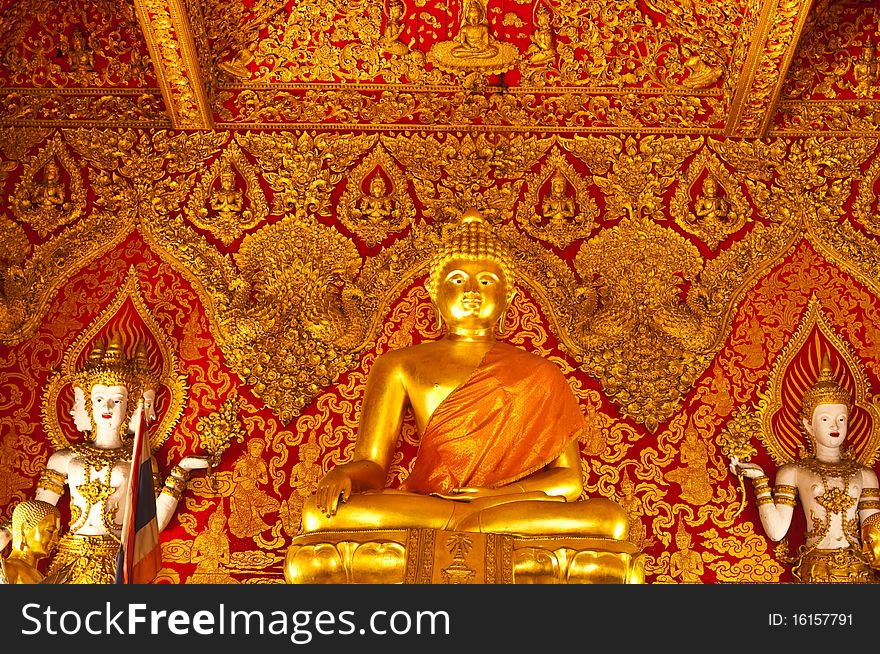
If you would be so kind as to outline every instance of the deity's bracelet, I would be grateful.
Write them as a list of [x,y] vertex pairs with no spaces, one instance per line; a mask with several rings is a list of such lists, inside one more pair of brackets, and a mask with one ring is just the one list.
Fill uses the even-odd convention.
[[175,465],[172,469],[170,473],[171,476],[184,481],[188,480],[190,475],[190,471],[185,469],[179,465]]

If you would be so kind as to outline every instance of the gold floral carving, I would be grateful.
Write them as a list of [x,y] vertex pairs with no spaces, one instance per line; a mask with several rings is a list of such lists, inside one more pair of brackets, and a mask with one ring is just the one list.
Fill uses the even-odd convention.
[[[750,219],[751,208],[737,181],[708,149],[703,149],[687,166],[686,171],[680,173],[675,193],[669,205],[670,213],[681,228],[705,242],[712,250],[716,250],[721,242],[741,229]],[[705,191],[705,181],[711,179],[718,189],[716,196],[708,198],[704,195]],[[699,180],[703,181],[702,186],[696,186]]]
[[217,410],[200,419],[197,425],[197,433],[194,439],[200,451],[216,459],[234,442],[243,442],[246,432],[239,416],[239,404],[237,398],[232,398],[224,402]]
[[7,46],[3,62],[10,72],[9,81],[14,86],[52,87],[56,88],[130,86],[145,88],[155,86],[149,56],[131,3],[125,0],[102,0],[96,3],[96,10],[84,12],[81,4],[75,0],[59,0],[51,3],[17,2],[4,9],[4,42]]
[[719,94],[650,93],[635,89],[610,89],[602,94],[570,88],[487,88],[482,92],[455,87],[427,88],[394,87],[380,92],[354,89],[338,84],[309,84],[296,89],[248,87],[242,89],[221,87],[218,91],[218,128],[235,129],[261,122],[278,128],[286,126],[310,129],[318,125],[344,126],[350,129],[371,129],[376,125],[406,126],[413,123],[432,128],[451,125],[500,127],[526,133],[541,129],[571,133],[607,133],[610,129],[623,133],[683,131],[721,134],[726,120],[727,100]]
[[[49,298],[69,276],[137,228],[154,251],[188,279],[205,306],[212,334],[228,363],[276,414],[290,421],[321,391],[350,369],[377,337],[387,309],[420,275],[445,226],[471,202],[483,210],[520,261],[522,287],[532,293],[556,337],[585,373],[597,379],[623,414],[655,429],[669,419],[726,339],[738,298],[795,244],[805,238],[824,256],[876,291],[880,274],[880,250],[854,221],[839,223],[856,178],[866,185],[861,168],[877,147],[874,139],[719,141],[688,137],[528,136],[516,133],[422,133],[386,135],[305,131],[239,133],[228,144],[229,134],[209,132],[178,133],[88,129],[66,131],[60,136],[79,158],[74,169],[82,170],[94,193],[93,210],[6,266],[0,310],[4,342],[18,342],[37,324]],[[236,255],[220,250],[214,230],[203,236],[183,217],[200,179],[198,171],[232,154],[247,161],[267,194],[266,202],[280,220],[246,229]],[[751,200],[753,221],[735,238],[720,242],[715,256],[705,257],[661,213],[683,166],[695,152],[698,165],[726,180],[727,197]],[[394,192],[412,188],[423,218],[385,235],[380,252],[363,258],[354,241],[327,224],[346,211],[345,178],[371,180],[378,174]],[[604,220],[617,222],[580,238],[579,255],[571,263],[550,248],[563,245],[544,224],[525,227],[517,217],[551,170],[564,173],[573,199],[581,199],[575,174],[589,174],[590,195],[605,207]],[[256,203],[255,190],[243,188],[246,203]]]
[[412,223],[416,213],[415,207],[407,191],[407,178],[382,146],[378,144],[352,172],[339,202],[338,213],[341,222],[369,246],[377,245],[390,234],[402,231]]
[[263,176],[275,193],[272,208],[273,213],[293,212],[299,216],[311,211],[321,215],[329,215],[331,210],[330,195],[352,166],[377,140],[377,135],[338,135],[305,131],[300,133],[273,133],[247,132],[236,137],[237,143],[256,158],[263,171]]
[[[241,236],[245,232],[261,223],[269,213],[269,208],[260,184],[257,170],[246,158],[237,144],[233,141],[204,174],[191,195],[187,207],[187,217],[197,226],[215,234],[224,245],[228,245]],[[222,177],[228,174],[234,188],[228,189],[223,186]],[[239,177],[245,181],[245,189],[241,192],[235,186]],[[221,179],[220,189],[216,188],[218,179]]]
[[629,137],[623,139],[616,137],[576,136],[570,139],[559,139],[563,146],[587,165],[588,169],[593,173],[593,181],[606,195],[605,220],[641,213],[654,214],[662,208],[662,193],[674,180],[683,161],[702,146],[701,138],[646,136],[640,139]]
[[519,190],[524,176],[553,143],[553,138],[541,138],[515,134],[506,139],[503,135],[468,134],[461,137],[448,133],[443,139],[433,135],[382,136],[382,143],[412,177],[417,197],[424,208],[423,215],[437,222],[452,220],[468,207],[475,206],[493,223],[513,216]]
[[[41,407],[41,415],[46,435],[56,450],[72,445],[66,434],[71,433],[61,426],[61,420],[67,422],[69,418],[66,411],[59,415],[59,394],[71,384],[83,360],[83,355],[119,312],[126,302],[131,302],[148,332],[148,337],[157,347],[149,362],[165,392],[161,394],[161,403],[157,410],[162,419],[150,429],[150,445],[155,450],[162,446],[169,437],[182,416],[187,397],[188,387],[186,376],[180,373],[177,355],[171,340],[158,324],[143,299],[139,286],[137,271],[130,269],[123,285],[113,302],[78,336],[65,353],[60,370],[52,376],[47,384]],[[125,333],[138,334],[131,325],[122,325]]]
[[[85,209],[86,193],[81,175],[68,150],[61,139],[60,135],[56,135],[35,157],[25,163],[20,180],[16,186],[12,200],[13,213],[19,220],[29,223],[42,238],[59,228],[76,220]],[[64,180],[65,174],[69,182]]]
[[[547,157],[539,172],[526,176],[525,185],[527,190],[517,213],[517,220],[526,232],[535,237],[549,242],[559,248],[564,248],[574,241],[586,238],[597,226],[598,208],[590,193],[589,185],[584,178],[565,157],[557,146]],[[568,212],[562,213],[560,209],[550,206],[550,202],[558,203],[568,199],[571,206]],[[560,180],[562,198],[557,198],[554,194],[553,184],[556,179]],[[574,189],[574,197],[569,196],[569,185]],[[551,185],[541,193],[549,179]],[[547,215],[555,212],[555,216]]]

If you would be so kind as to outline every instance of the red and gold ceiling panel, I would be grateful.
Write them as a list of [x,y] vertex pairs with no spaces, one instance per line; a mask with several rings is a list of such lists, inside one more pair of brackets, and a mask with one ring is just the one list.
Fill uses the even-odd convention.
[[126,0],[103,0],[85,5],[74,0],[47,1],[43,0],[23,0],[7,3],[3,10],[0,32],[3,54],[0,65],[0,94],[3,98],[0,122],[17,124],[47,121],[75,123],[138,124],[145,126],[165,126],[169,124],[145,41],[132,4]]
[[880,125],[880,18],[880,5],[862,0],[842,0],[831,4],[817,19],[810,32],[799,45],[784,85],[773,127],[774,134],[828,132],[875,133]]

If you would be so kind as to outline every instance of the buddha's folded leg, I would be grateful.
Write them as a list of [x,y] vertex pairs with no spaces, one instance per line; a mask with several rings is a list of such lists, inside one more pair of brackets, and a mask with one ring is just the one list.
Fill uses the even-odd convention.
[[385,491],[353,494],[345,502],[340,504],[335,515],[329,517],[317,508],[314,495],[306,501],[302,514],[302,523],[303,533],[316,531],[358,529],[393,529],[422,528],[441,529],[448,528],[458,503],[427,495],[396,491]]
[[573,502],[520,501],[487,508],[468,516],[450,527],[457,530],[529,536],[552,535],[569,535],[624,540],[628,537],[629,519],[627,513],[620,505],[606,498],[592,498]]

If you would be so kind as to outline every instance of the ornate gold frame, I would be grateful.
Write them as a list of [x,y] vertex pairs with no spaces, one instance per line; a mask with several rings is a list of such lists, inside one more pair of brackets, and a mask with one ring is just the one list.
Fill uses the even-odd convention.
[[128,271],[124,284],[113,301],[76,339],[64,355],[60,371],[56,372],[48,381],[41,406],[41,417],[47,437],[56,450],[68,447],[70,443],[61,425],[57,408],[59,394],[73,381],[78,360],[83,352],[122,307],[126,300],[130,299],[145,325],[155,339],[161,353],[162,365],[159,377],[161,383],[167,392],[166,406],[161,412],[161,418],[158,424],[151,428],[150,443],[154,450],[159,448],[168,438],[182,415],[186,403],[188,387],[186,376],[179,373],[179,366],[172,342],[160,327],[146,305],[141,293],[136,270],[132,267]]

